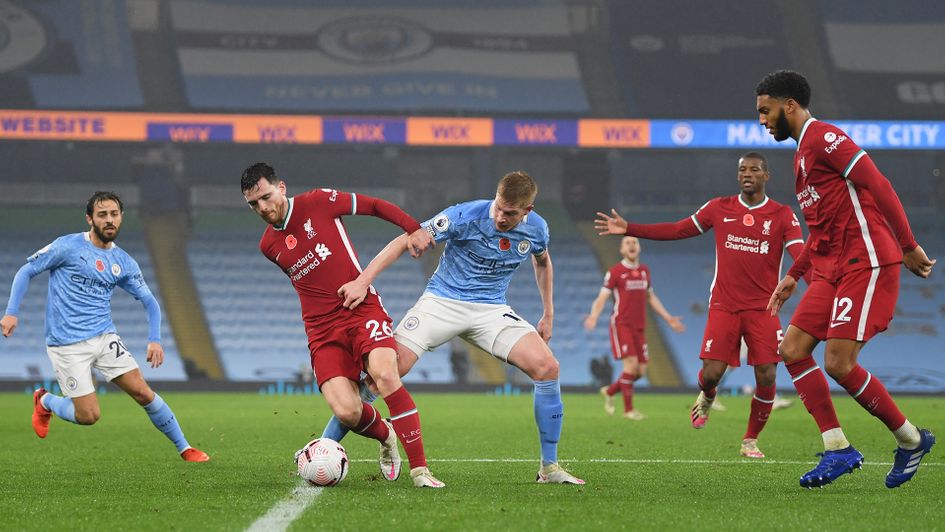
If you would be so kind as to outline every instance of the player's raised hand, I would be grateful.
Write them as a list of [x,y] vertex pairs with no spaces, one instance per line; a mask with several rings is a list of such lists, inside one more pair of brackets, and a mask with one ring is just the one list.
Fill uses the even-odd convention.
[[434,246],[435,242],[431,234],[426,229],[422,228],[415,231],[408,236],[407,249],[411,256],[415,258],[420,257],[426,248]]
[[338,289],[338,294],[343,300],[342,306],[347,309],[355,309],[366,297],[368,286],[369,285],[361,281],[359,276],[359,278],[344,284]]
[[599,235],[613,234],[618,235],[624,235],[628,225],[626,220],[618,214],[616,210],[612,208],[611,212],[612,216],[601,212],[597,212],[598,217],[595,221],[595,229],[599,231]]
[[0,319],[0,330],[4,337],[8,337],[12,335],[18,323],[18,319],[16,316],[8,315],[4,315],[2,319]]
[[152,368],[156,368],[162,365],[164,360],[164,350],[160,343],[154,342],[149,342],[147,346],[147,360]]
[[777,315],[784,303],[786,301],[790,298],[797,286],[797,282],[793,277],[786,275],[779,283],[774,290],[768,303],[767,308],[771,313],[772,316]]
[[671,316],[666,320],[668,325],[676,332],[683,333],[686,329],[685,325],[682,322],[681,316]]
[[583,325],[586,330],[593,330],[596,326],[597,320],[598,319],[590,315],[586,315]]
[[933,265],[938,261],[929,258],[921,246],[917,247],[903,255],[903,262],[907,269],[908,269],[917,276],[924,278],[928,278],[932,271]]

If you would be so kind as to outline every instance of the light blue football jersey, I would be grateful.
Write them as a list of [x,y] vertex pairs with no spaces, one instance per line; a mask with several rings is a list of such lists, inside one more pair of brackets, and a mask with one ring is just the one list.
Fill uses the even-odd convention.
[[505,304],[507,288],[515,271],[521,263],[533,255],[539,255],[545,252],[549,243],[549,232],[547,222],[535,212],[530,212],[518,226],[507,232],[497,230],[491,213],[493,200],[476,200],[451,206],[421,225],[433,235],[437,242],[446,242],[438,267],[428,283],[426,291],[436,296],[473,303]]
[[46,340],[48,346],[67,345],[110,332],[116,332],[111,313],[111,298],[117,285],[139,300],[152,295],[143,277],[138,263],[126,252],[116,245],[104,250],[92,244],[87,233],[76,233],[60,237],[28,258],[28,262],[34,275],[46,270],[50,272],[45,320]]

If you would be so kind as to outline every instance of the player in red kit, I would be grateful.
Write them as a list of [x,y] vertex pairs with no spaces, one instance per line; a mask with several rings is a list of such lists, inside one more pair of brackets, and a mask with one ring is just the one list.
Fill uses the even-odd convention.
[[782,333],[780,321],[766,310],[771,291],[778,283],[785,248],[795,258],[801,253],[803,241],[799,222],[791,209],[768,198],[765,193],[765,184],[770,178],[765,157],[758,152],[748,152],[739,159],[737,178],[741,191],[738,195],[712,199],[691,216],[677,222],[641,225],[629,223],[613,210],[613,217],[599,212],[596,227],[602,234],[623,234],[658,240],[675,240],[697,236],[715,227],[716,267],[710,295],[708,317],[700,354],[704,366],[697,376],[701,391],[691,411],[692,426],[697,429],[704,428],[717,392],[717,387],[728,366],[739,366],[742,338],[748,346],[747,363],[754,367],[756,383],[747,430],[743,436],[740,453],[748,458],[763,458],[764,454],[758,449],[757,440],[771,412],[776,390],[776,368],[779,360],[777,349]]
[[628,236],[621,239],[620,252],[622,259],[605,274],[604,283],[592,305],[591,310],[584,323],[585,330],[593,330],[606,302],[612,297],[615,301],[610,321],[610,339],[614,359],[622,361],[623,369],[621,375],[609,386],[601,387],[601,393],[605,399],[605,410],[609,415],[615,412],[613,396],[621,392],[624,403],[624,418],[640,421],[646,417],[633,407],[634,383],[645,375],[647,365],[649,361],[645,333],[647,301],[660,317],[675,331],[682,332],[686,329],[679,317],[670,315],[654,292],[649,267],[640,262],[641,247],[638,238]]
[[[407,248],[414,257],[433,243],[432,237],[419,223],[393,204],[377,198],[329,189],[317,189],[291,197],[286,197],[286,185],[268,164],[258,163],[246,168],[241,179],[242,192],[248,204],[268,225],[259,243],[260,251],[289,277],[300,298],[303,320],[308,338],[312,367],[320,390],[337,418],[356,433],[379,441],[381,472],[387,480],[396,480],[400,472],[400,458],[396,443],[399,438],[407,453],[414,486],[439,488],[445,485],[430,474],[424,454],[419,415],[413,400],[402,384],[398,372],[392,322],[372,286],[363,303],[353,310],[345,309],[338,291],[342,285],[357,278],[362,270],[341,218],[347,215],[373,215],[397,225],[408,233]],[[372,378],[390,411],[390,420],[383,419],[379,412],[359,398],[358,383],[362,369]]]
[[779,142],[790,137],[798,141],[795,157],[796,194],[810,233],[801,256],[777,286],[768,303],[773,315],[793,293],[798,277],[811,270],[813,280],[798,305],[779,350],[801,399],[819,426],[826,449],[817,467],[801,476],[800,485],[809,488],[823,486],[862,465],[863,457],[846,439],[836,415],[826,379],[811,355],[818,342],[826,341],[824,356],[826,372],[872,415],[880,419],[894,435],[898,443],[893,466],[885,478],[886,487],[895,488],[913,477],[923,456],[930,451],[936,440],[930,430],[918,429],[905,418],[881,382],[856,362],[861,348],[870,338],[886,329],[893,316],[898,295],[900,262],[920,278],[929,277],[934,263],[915,240],[903,208],[893,188],[868,155],[841,129],[813,118],[809,110],[811,90],[806,78],[793,71],[778,71],[766,75],[756,87],[756,104],[760,122]]

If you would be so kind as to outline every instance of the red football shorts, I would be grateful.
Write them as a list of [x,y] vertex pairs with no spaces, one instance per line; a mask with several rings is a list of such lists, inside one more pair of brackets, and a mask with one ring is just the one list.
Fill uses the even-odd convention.
[[639,328],[624,324],[616,323],[612,322],[610,326],[610,338],[613,356],[615,360],[633,357],[638,359],[639,363],[648,363],[648,353],[644,329]]
[[778,346],[783,336],[780,322],[777,316],[771,316],[768,310],[751,310],[736,312],[730,312],[710,308],[699,359],[719,360],[735,367],[740,366],[740,356],[743,337],[748,348],[747,359],[749,365],[754,366],[782,362],[778,352]]
[[832,338],[849,339],[864,342],[886,329],[893,317],[898,296],[901,265],[897,263],[880,267],[856,270],[844,275],[835,282],[816,280],[810,284],[791,318],[791,324],[822,341]]
[[376,298],[369,298],[352,311],[348,310],[340,310],[336,317],[316,323],[306,323],[306,332],[308,337],[311,363],[318,386],[332,378],[341,376],[357,382],[364,367],[364,357],[376,348],[387,347],[396,350],[396,343],[393,337],[392,320]]

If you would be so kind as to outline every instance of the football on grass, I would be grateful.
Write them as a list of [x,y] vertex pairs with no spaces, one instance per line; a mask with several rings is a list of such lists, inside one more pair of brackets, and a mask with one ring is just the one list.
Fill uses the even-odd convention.
[[341,444],[333,440],[325,438],[312,439],[297,455],[297,463],[299,476],[314,486],[333,486],[338,484],[347,476],[349,461],[345,450]]

